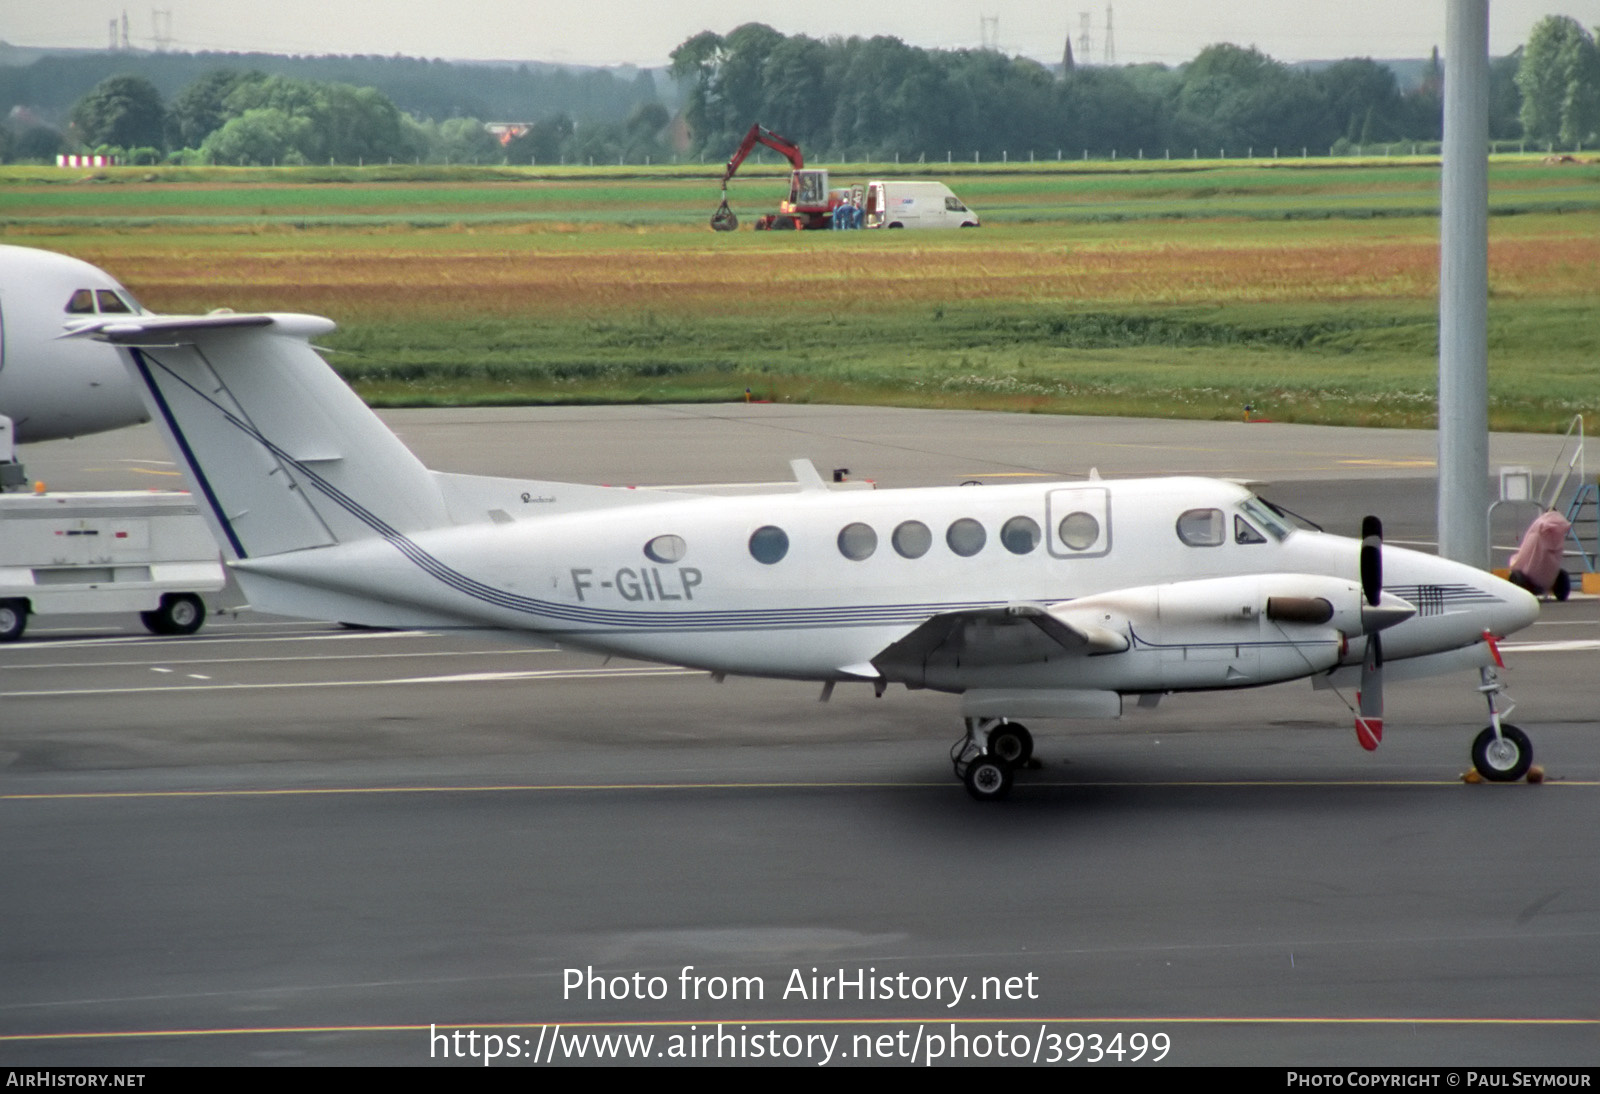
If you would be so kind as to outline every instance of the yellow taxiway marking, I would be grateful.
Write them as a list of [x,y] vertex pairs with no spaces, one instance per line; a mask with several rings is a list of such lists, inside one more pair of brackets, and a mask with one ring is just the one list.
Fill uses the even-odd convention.
[[[419,786],[282,788],[148,791],[85,791],[0,794],[0,801],[29,801],[101,799],[169,799],[407,794],[546,792],[604,792],[682,790],[931,789],[953,789],[958,785],[954,780],[941,779],[930,781],[775,781],[501,784],[458,786]],[[1077,789],[1393,788],[1406,787],[1458,787],[1464,785],[1459,775],[1451,778],[1404,780],[1184,780],[1160,781],[1026,782],[1028,788]],[[1600,780],[1571,780],[1547,777],[1541,786],[1594,788],[1600,785]],[[1523,783],[1484,783],[1484,787],[1516,787]]]
[[1376,458],[1340,458],[1337,462],[1342,465],[1349,465],[1388,468],[1432,468],[1436,466],[1436,460],[1424,458],[1410,459]]
[[432,1033],[442,1030],[510,1031],[559,1029],[644,1029],[752,1025],[767,1027],[840,1027],[980,1025],[1079,1026],[1083,1025],[1288,1026],[1554,1027],[1600,1027],[1600,1018],[1584,1017],[1524,1018],[1388,1016],[1347,1017],[1325,1016],[1091,1016],[1071,1015],[1005,1018],[938,1016],[934,1017],[784,1018],[741,1017],[677,1019],[376,1024],[372,1025],[323,1025],[124,1030],[0,1034],[0,1043],[299,1034],[404,1033]]

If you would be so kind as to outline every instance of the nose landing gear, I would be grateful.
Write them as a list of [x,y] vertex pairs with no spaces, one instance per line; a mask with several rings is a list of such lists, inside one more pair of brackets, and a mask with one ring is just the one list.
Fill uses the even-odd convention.
[[1484,694],[1488,707],[1491,724],[1475,738],[1472,748],[1473,767],[1486,781],[1511,782],[1522,778],[1528,773],[1533,757],[1531,742],[1524,732],[1514,725],[1502,721],[1502,713],[1509,713],[1511,706],[1502,712],[1496,700],[1503,688],[1495,666],[1480,667],[1480,692]]

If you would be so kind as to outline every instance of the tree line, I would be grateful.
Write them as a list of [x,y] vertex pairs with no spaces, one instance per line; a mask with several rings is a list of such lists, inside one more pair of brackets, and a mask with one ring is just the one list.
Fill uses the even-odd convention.
[[[50,124],[45,104],[66,85],[70,58],[44,58],[23,69],[0,69],[0,107],[12,100],[9,123],[0,127],[0,161],[47,160],[60,151],[115,151],[136,162],[255,164],[423,162],[450,163],[660,162],[678,155],[716,160],[728,155],[756,120],[799,143],[813,160],[857,160],[1135,155],[1339,153],[1372,145],[1438,141],[1441,129],[1443,72],[1436,51],[1417,86],[1403,90],[1391,67],[1360,57],[1320,66],[1290,66],[1249,47],[1210,45],[1185,65],[1081,66],[1066,57],[1059,69],[992,51],[921,50],[892,37],[815,39],[749,23],[725,35],[698,33],[674,50],[671,68],[687,134],[671,138],[673,114],[645,70],[628,79],[598,70],[578,74],[536,66],[464,66],[402,58],[291,58],[299,72],[383,72],[384,88],[230,63],[195,72],[202,59],[239,55],[141,55],[138,63],[163,74],[168,90],[141,72],[121,72],[102,80],[64,110],[64,124]],[[1525,46],[1491,64],[1491,138],[1582,147],[1600,140],[1600,54],[1591,33],[1572,19],[1551,16],[1537,24]],[[487,131],[480,118],[528,123],[505,141]],[[483,80],[470,92],[447,74],[464,68]],[[172,73],[193,74],[172,91]]]
[[140,75],[121,74],[105,78],[71,107],[65,127],[0,128],[0,160],[46,160],[63,150],[111,153],[133,164],[303,165],[402,162],[457,163],[542,162],[662,158],[668,154],[664,138],[672,116],[657,99],[641,99],[622,120],[578,123],[566,112],[549,113],[523,131],[501,137],[476,117],[426,118],[405,111],[378,89],[240,69],[216,69],[205,73],[166,102],[153,82]]
[[[1392,68],[1369,59],[1345,59],[1320,67],[1286,65],[1250,47],[1210,45],[1185,65],[1082,66],[1067,56],[1059,69],[992,51],[920,50],[891,37],[818,39],[780,33],[763,24],[746,24],[724,36],[704,31],[674,50],[671,72],[685,88],[685,114],[696,153],[726,155],[755,120],[799,143],[813,158],[842,160],[905,159],[1039,154],[1202,155],[1308,151],[1319,154],[1384,143],[1438,141],[1441,135],[1443,71],[1436,51],[1419,86],[1403,91]],[[1600,126],[1600,68],[1593,36],[1575,20],[1553,16],[1538,24],[1525,47],[1491,65],[1491,136],[1498,139],[1593,144]]]

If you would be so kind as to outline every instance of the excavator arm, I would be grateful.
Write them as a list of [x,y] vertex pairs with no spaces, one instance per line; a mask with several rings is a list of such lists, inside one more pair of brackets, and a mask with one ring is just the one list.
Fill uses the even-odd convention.
[[711,226],[718,231],[731,231],[738,227],[738,219],[727,203],[727,185],[757,144],[765,145],[787,158],[796,172],[804,167],[803,154],[798,146],[786,138],[767,129],[758,123],[753,123],[728,163],[721,181],[722,197],[721,203],[711,218]]
[[728,162],[722,181],[724,192],[728,183],[757,144],[764,145],[775,150],[788,159],[795,171],[804,168],[803,155],[799,147],[788,139],[765,128],[758,123],[753,123],[737,150]]

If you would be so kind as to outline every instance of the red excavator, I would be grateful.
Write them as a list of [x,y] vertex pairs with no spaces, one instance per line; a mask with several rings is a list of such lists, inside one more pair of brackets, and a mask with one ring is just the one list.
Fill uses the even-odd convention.
[[719,232],[737,229],[738,219],[727,203],[727,184],[758,143],[773,149],[787,158],[793,167],[789,198],[780,204],[780,213],[763,215],[754,224],[755,229],[825,229],[831,227],[834,213],[841,205],[853,203],[853,208],[860,208],[860,199],[849,190],[829,191],[827,169],[805,169],[803,154],[793,142],[755,123],[751,127],[727,165],[722,181],[722,202],[711,217],[711,227]]

